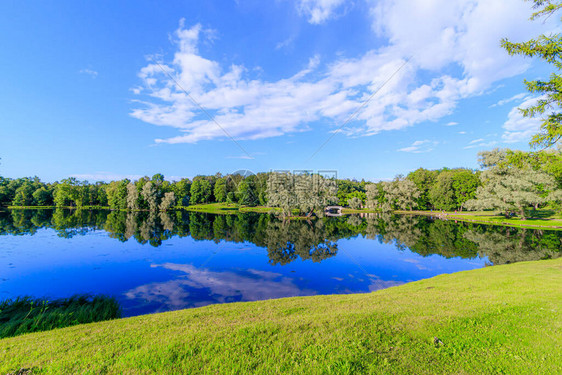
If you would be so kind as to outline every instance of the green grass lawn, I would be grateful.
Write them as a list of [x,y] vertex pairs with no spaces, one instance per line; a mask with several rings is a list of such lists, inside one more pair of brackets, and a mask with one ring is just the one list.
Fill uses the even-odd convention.
[[252,207],[244,206],[234,203],[230,204],[226,203],[209,203],[205,204],[199,204],[180,207],[183,209],[189,211],[202,212],[206,213],[221,214],[234,214],[240,212],[247,212],[268,213],[274,210],[278,210],[278,209],[269,207],[259,206]]
[[508,218],[496,212],[487,211],[467,212],[457,212],[423,211],[396,211],[396,213],[403,214],[409,214],[430,216],[440,216],[444,218],[481,223],[516,227],[535,228],[562,229],[562,216],[553,210],[544,209],[540,209],[534,212],[529,212],[526,220],[522,220],[518,217]]
[[562,259],[557,259],[492,267],[446,275],[366,294],[301,297],[246,303],[235,303],[101,322],[30,334],[0,340],[0,374],[32,368],[34,373],[127,374],[148,373],[171,374],[194,373],[235,373],[350,374],[354,373],[421,374],[450,373],[458,374],[495,373],[520,374],[562,374]]

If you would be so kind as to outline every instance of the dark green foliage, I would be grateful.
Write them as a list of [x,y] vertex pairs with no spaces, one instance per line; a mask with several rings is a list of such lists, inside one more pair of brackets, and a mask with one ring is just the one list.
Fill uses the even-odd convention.
[[435,183],[439,171],[432,170],[428,170],[423,168],[420,168],[408,174],[406,177],[414,183],[420,192],[420,196],[417,200],[418,205],[418,209],[423,210],[427,210],[432,208],[430,197],[430,191],[432,187]]
[[228,192],[227,195],[226,199],[226,203],[231,204],[235,202],[236,201],[236,197],[234,192]]
[[227,188],[226,179],[221,177],[217,179],[215,185],[214,189],[214,193],[215,201],[218,202],[224,202],[226,201],[227,193]]
[[197,176],[192,183],[190,193],[191,193],[190,204],[208,203],[211,199],[212,189],[211,183],[206,179],[202,176]]
[[179,181],[175,182],[171,185],[172,190],[175,194],[177,201],[179,205],[185,206],[189,205],[191,185],[191,180],[184,178]]
[[13,299],[7,299],[0,302],[0,338],[10,337],[27,333],[42,331],[88,323],[114,319],[121,317],[121,310],[119,304],[114,298],[103,296],[76,295],[69,298],[52,300],[42,299],[34,299],[30,297],[20,297]]
[[130,182],[130,180],[126,179],[119,181],[114,181],[110,183],[106,191],[107,191],[108,203],[111,208],[116,209],[127,209],[127,186]]
[[40,187],[42,188],[37,189],[32,195],[36,205],[41,206],[48,206],[53,204],[53,202],[52,191],[44,187]]
[[242,205],[249,206],[256,206],[259,202],[259,198],[256,192],[254,184],[253,179],[247,178],[242,180],[238,186],[238,189],[236,193],[238,199],[238,203]]
[[365,199],[363,195],[357,193],[366,193],[365,187],[366,183],[363,179],[361,182],[354,180],[338,179],[337,184],[338,188],[337,195],[339,205],[343,206],[347,206],[348,204],[347,200],[353,197],[358,197],[364,200]]

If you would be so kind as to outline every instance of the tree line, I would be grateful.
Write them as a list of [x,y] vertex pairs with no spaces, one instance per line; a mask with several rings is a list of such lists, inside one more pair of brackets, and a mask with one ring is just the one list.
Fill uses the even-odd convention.
[[112,209],[133,210],[165,211],[172,208],[196,204],[219,202],[236,203],[253,206],[266,204],[266,175],[260,174],[248,176],[236,175],[223,176],[219,174],[208,176],[197,176],[192,179],[185,178],[178,181],[167,181],[162,174],[156,174],[150,178],[146,176],[134,181],[126,179],[106,183],[102,182],[89,183],[72,177],[52,183],[44,183],[37,177],[29,177],[13,179],[0,176],[0,206],[45,206],[68,207],[108,207]]
[[517,214],[522,220],[527,217],[527,211],[547,207],[560,211],[562,200],[562,150],[546,150],[535,152],[514,151],[507,149],[496,149],[479,153],[480,171],[461,168],[455,169],[427,170],[421,167],[405,176],[398,176],[392,181],[365,185],[365,205],[369,208],[378,209],[382,211],[403,210],[441,210],[446,211],[461,210],[493,210],[503,212],[507,217]]
[[530,152],[497,149],[479,153],[480,170],[462,168],[431,170],[420,168],[404,176],[400,175],[391,181],[372,182],[330,178],[312,173],[301,173],[297,174],[272,172],[247,175],[243,174],[200,176],[191,179],[185,178],[178,181],[167,181],[162,174],[155,174],[152,178],[144,177],[134,181],[127,179],[106,183],[102,182],[91,183],[70,178],[54,183],[43,183],[38,177],[13,179],[0,177],[0,206],[108,207],[112,209],[162,211],[195,204],[214,203],[234,203],[246,206],[259,206],[278,207],[284,215],[321,215],[326,206],[335,204],[356,209],[366,208],[384,212],[399,210],[437,210],[441,211],[486,210],[502,211],[507,217],[516,214],[525,219],[527,210],[549,207],[560,211],[562,199],[562,150]]

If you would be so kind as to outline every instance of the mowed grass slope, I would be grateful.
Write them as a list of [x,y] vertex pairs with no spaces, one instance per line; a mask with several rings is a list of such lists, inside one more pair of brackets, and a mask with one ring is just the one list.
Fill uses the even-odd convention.
[[498,373],[554,374],[562,371],[562,259],[558,259],[493,267],[441,276],[368,294],[319,296],[219,305],[83,325],[0,340],[0,374],[31,367],[34,373],[102,373],[117,374],[156,373],[168,374],[191,373],[373,373],[406,374],[453,373],[457,374]]
[[541,229],[544,228],[551,230],[558,230],[562,229],[562,218],[559,213],[553,210],[541,209],[534,212],[530,211],[527,218],[523,221],[520,217],[506,218],[503,214],[486,211],[473,212],[467,211],[462,212],[418,211],[395,211],[395,213],[401,214],[431,216],[446,219],[496,225],[516,227]]

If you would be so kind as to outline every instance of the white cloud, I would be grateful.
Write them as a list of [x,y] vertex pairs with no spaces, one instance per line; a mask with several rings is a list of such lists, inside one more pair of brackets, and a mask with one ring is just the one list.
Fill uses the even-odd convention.
[[[197,46],[209,33],[198,24],[187,29],[182,22],[175,33],[176,51],[172,60],[160,63],[190,95],[191,99],[152,61],[138,73],[143,84],[131,90],[143,96],[131,113],[133,117],[158,126],[169,126],[179,130],[179,136],[155,141],[169,143],[188,143],[227,137],[223,129],[236,139],[258,139],[305,131],[318,121],[332,131],[356,110],[412,55],[412,60],[370,100],[345,129],[343,133],[354,136],[373,135],[386,130],[402,129],[426,121],[436,121],[453,112],[459,100],[482,94],[500,80],[523,72],[530,62],[507,55],[498,45],[503,36],[519,41],[536,33],[538,27],[546,27],[541,23],[528,22],[529,4],[523,2],[471,0],[454,1],[442,0],[384,0],[372,5],[373,27],[380,36],[386,38],[387,44],[355,58],[342,58],[321,64],[317,56],[293,76],[275,81],[266,81],[252,77],[252,72],[240,65],[224,66],[201,55]],[[191,98],[195,99],[221,126],[212,122]],[[309,4],[323,4],[333,10],[337,2],[305,2]]]
[[509,113],[507,121],[503,124],[504,132],[502,135],[502,140],[506,143],[529,142],[532,136],[539,130],[541,121],[540,118],[534,118],[524,117],[519,109],[519,108],[526,108],[535,105],[539,98],[529,98],[518,106],[512,108]]
[[456,64],[461,68],[466,78],[462,93],[478,92],[489,87],[490,83],[523,72],[529,62],[509,56],[499,45],[500,38],[508,37],[518,40],[525,40],[540,23],[529,23],[530,4],[508,0],[497,0],[492,2],[483,0],[459,0],[455,1],[443,0],[378,0],[372,10],[374,19],[373,27],[378,34],[387,37],[395,47],[405,54],[414,56],[421,68],[432,70],[440,69],[451,64]]
[[98,74],[98,72],[94,70],[85,68],[87,69],[81,69],[78,73],[90,75],[92,78],[96,78]]
[[290,46],[291,46],[297,36],[293,35],[288,38],[276,44],[275,49],[277,50],[289,47]]
[[523,99],[527,97],[528,95],[529,94],[521,93],[519,94],[517,94],[509,98],[503,99],[498,101],[497,103],[490,105],[490,109],[491,108],[498,106],[501,106],[514,101],[518,101]]
[[459,124],[458,122],[450,122],[446,124],[444,125],[446,126],[455,126]]
[[488,148],[497,145],[498,141],[491,139],[497,136],[497,134],[491,134],[489,135],[488,135],[484,138],[480,138],[470,141],[468,145],[463,148],[465,149],[478,148],[482,149],[484,148]]
[[469,142],[469,144],[473,144],[482,142],[485,140],[482,138],[478,138],[480,139],[476,139]]
[[320,24],[336,16],[336,12],[345,2],[345,0],[299,0],[297,4],[297,8],[299,12],[308,18],[309,23],[314,24]]
[[397,151],[401,152],[418,153],[423,153],[432,151],[434,148],[439,142],[435,141],[425,140],[418,140],[420,141],[416,141],[410,146],[399,149]]

